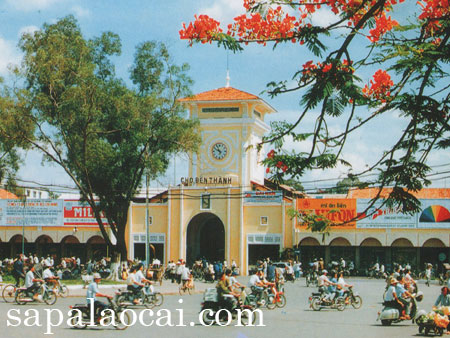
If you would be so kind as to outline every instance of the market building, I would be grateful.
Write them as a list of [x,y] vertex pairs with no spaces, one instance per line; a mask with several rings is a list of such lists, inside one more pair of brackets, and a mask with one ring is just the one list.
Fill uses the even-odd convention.
[[[199,152],[190,156],[188,175],[181,178],[179,183],[153,195],[147,204],[142,196],[137,196],[129,208],[127,238],[129,259],[145,259],[145,247],[147,240],[147,222],[149,227],[150,255],[166,263],[170,260],[184,259],[189,264],[198,259],[236,261],[244,275],[258,259],[269,257],[276,260],[284,249],[289,249],[305,264],[316,258],[323,258],[328,262],[342,258],[353,262],[360,272],[377,261],[390,268],[394,262],[409,263],[416,268],[422,269],[424,264],[449,262],[450,248],[450,189],[424,189],[415,195],[422,203],[422,211],[414,215],[406,215],[384,206],[381,199],[372,207],[369,202],[376,194],[375,189],[351,190],[348,195],[334,195],[308,196],[289,187],[276,185],[265,178],[265,169],[261,163],[265,153],[264,147],[259,150],[255,147],[270,129],[265,120],[268,114],[276,113],[275,109],[257,96],[228,86],[208,91],[181,100],[189,112],[189,118],[199,118],[203,143]],[[24,204],[10,196],[0,196],[0,246],[0,255],[5,258],[20,252],[24,234],[26,252],[36,252],[41,256],[52,254],[60,257],[79,256],[83,259],[99,257],[109,254],[89,207],[75,200],[29,200]],[[300,219],[292,219],[287,212],[292,208],[324,215],[335,223],[328,237],[308,231]]]

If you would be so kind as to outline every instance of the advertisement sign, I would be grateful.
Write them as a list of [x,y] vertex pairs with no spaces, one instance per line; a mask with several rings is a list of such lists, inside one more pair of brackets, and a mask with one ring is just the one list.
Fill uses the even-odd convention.
[[5,226],[61,226],[63,222],[62,213],[63,200],[36,199],[24,201],[14,199],[16,200],[0,200],[0,225]]
[[[84,226],[99,226],[95,218],[94,213],[91,207],[86,203],[82,203],[77,200],[64,200],[64,225],[67,226],[71,225]],[[102,214],[102,221],[105,225],[108,223],[106,218]]]
[[[38,227],[53,226],[59,227],[64,226],[90,226],[98,227],[92,208],[87,204],[76,200],[61,200],[37,199],[27,200],[24,205],[23,201],[15,199],[8,200],[6,199],[0,199],[0,226],[40,226]],[[105,225],[108,223],[106,217],[101,217]]]
[[[308,211],[313,211],[317,215],[322,215],[329,219],[333,223],[332,228],[342,228],[347,229],[356,227],[356,199],[297,199],[297,210],[301,212]],[[299,222],[300,223],[297,225],[301,227],[307,227]]]
[[282,198],[283,196],[282,191],[246,191],[248,192],[244,192],[244,202],[247,203],[280,203],[282,202]]
[[446,199],[420,199],[422,211],[417,215],[418,224],[418,228],[450,228],[450,200]]
[[381,199],[376,201],[369,209],[371,199],[357,199],[357,210],[359,219],[357,222],[357,228],[416,228],[417,216],[413,215],[403,214],[394,208],[390,208],[386,206],[382,206],[384,200]]

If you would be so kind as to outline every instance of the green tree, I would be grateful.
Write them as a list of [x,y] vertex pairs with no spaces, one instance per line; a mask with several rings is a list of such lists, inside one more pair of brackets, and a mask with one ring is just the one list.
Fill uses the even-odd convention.
[[[264,162],[270,169],[273,180],[282,181],[284,177],[302,177],[307,170],[335,168],[337,164],[352,165],[341,156],[350,136],[378,119],[385,119],[391,114],[398,114],[406,125],[385,139],[394,139],[379,156],[364,170],[353,173],[356,178],[371,172],[379,175],[373,184],[380,189],[376,198],[381,195],[383,187],[393,187],[386,203],[406,213],[414,213],[420,211],[420,203],[412,194],[431,183],[428,177],[431,170],[428,161],[431,155],[450,147],[450,97],[449,74],[450,50],[450,9],[447,1],[360,0],[356,1],[327,0],[243,0],[246,13],[236,17],[230,25],[224,25],[205,15],[196,15],[195,21],[183,26],[179,36],[192,44],[197,42],[206,43],[215,41],[231,51],[243,51],[248,44],[272,45],[274,49],[283,43],[293,43],[310,59],[301,66],[293,65],[292,79],[269,82],[267,91],[271,97],[297,91],[301,108],[296,123],[283,121],[272,124],[272,132],[261,142],[273,144],[273,150]],[[309,150],[288,152],[283,149],[286,139],[292,139],[296,142],[308,142]],[[305,129],[302,123],[306,117],[317,121],[312,129]],[[329,21],[314,21],[323,9]],[[330,124],[339,124],[334,128],[329,128]]]
[[[15,177],[21,163],[21,159],[18,152],[18,148],[27,148],[28,145],[19,138],[12,136],[20,129],[21,132],[31,137],[33,129],[31,125],[23,120],[21,116],[16,116],[18,115],[12,112],[15,111],[15,101],[9,96],[10,92],[5,88],[0,91],[0,183],[8,190],[15,194],[17,185],[15,179]],[[4,83],[0,76],[0,84]]]
[[[43,153],[45,159],[61,166],[76,185],[82,197],[92,208],[100,230],[108,246],[125,260],[127,256],[125,237],[129,205],[138,188],[142,185],[143,175],[147,173],[153,178],[165,171],[173,154],[179,152],[196,151],[199,143],[198,122],[184,119],[184,110],[178,102],[178,97],[189,95],[191,80],[187,75],[188,65],[177,66],[173,64],[164,45],[146,41],[137,47],[134,62],[130,70],[132,83],[136,86],[130,88],[120,79],[116,77],[111,57],[121,53],[121,41],[115,33],[107,32],[97,38],[89,39],[84,38],[76,21],[71,15],[53,24],[45,24],[41,30],[23,36],[19,45],[24,54],[24,59],[20,68],[16,70],[19,85],[14,88],[15,114],[35,127],[35,132],[32,137],[19,130],[13,135]],[[102,213],[107,218],[108,224],[102,223]]]
[[330,188],[332,193],[343,194],[347,194],[350,188],[363,188],[367,186],[367,183],[363,182],[360,182],[359,178],[352,175],[349,175],[349,176],[339,181],[334,188]]

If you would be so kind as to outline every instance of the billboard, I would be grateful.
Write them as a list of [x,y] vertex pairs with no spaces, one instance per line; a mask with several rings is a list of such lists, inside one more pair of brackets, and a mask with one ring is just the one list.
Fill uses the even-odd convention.
[[281,203],[282,201],[283,196],[282,191],[246,191],[248,192],[244,192],[244,202],[247,203]]
[[[297,199],[297,210],[301,212],[304,211],[313,211],[317,215],[323,215],[333,223],[332,227],[335,228],[350,229],[356,227],[356,199]],[[299,222],[300,223],[297,225],[301,227],[307,227]]]
[[15,199],[7,200],[0,200],[0,225],[5,226],[61,226],[63,222],[62,213],[63,200],[36,199],[25,201]]
[[[35,226],[42,227],[51,226],[55,227],[70,226],[77,226],[98,227],[92,208],[87,204],[76,200],[67,200],[35,199],[24,201],[13,199],[0,199],[0,226]],[[107,220],[102,214],[102,220],[105,225],[108,224]]]
[[376,201],[373,206],[370,206],[371,199],[357,199],[357,211],[359,219],[357,222],[357,228],[416,228],[417,216],[415,215],[409,215],[401,213],[398,209],[386,207],[382,205],[384,200],[381,199]]
[[450,228],[450,199],[419,199],[421,206],[421,211],[413,215],[403,214],[398,209],[382,206],[383,200],[376,201],[375,204],[366,211],[370,203],[370,199],[358,199],[357,204],[357,210],[360,217],[368,216],[357,221],[357,228],[405,228],[446,229]]
[[[64,226],[74,226],[72,225],[80,226],[99,226],[95,218],[94,213],[91,207],[87,203],[83,203],[78,200],[64,200]],[[106,225],[109,223],[103,214],[101,218],[104,225]]]
[[418,223],[417,224],[418,228],[450,228],[450,199],[424,199],[420,201],[422,210],[417,216]]

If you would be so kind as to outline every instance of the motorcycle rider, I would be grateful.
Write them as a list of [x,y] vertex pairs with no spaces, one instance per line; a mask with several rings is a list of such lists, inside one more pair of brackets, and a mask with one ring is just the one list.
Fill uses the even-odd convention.
[[29,271],[26,273],[25,278],[25,282],[26,294],[30,294],[34,295],[32,296],[35,301],[39,295],[38,296],[37,290],[38,292],[40,285],[37,283],[44,283],[44,280],[35,278],[34,274],[35,270],[35,267],[32,263],[29,267]]
[[441,288],[441,293],[436,300],[434,307],[443,306],[450,306],[450,294],[449,289],[445,286]]
[[339,274],[339,278],[337,284],[338,291],[338,295],[341,296],[344,294],[347,289],[353,287],[351,284],[347,284],[347,283],[344,278],[344,274],[342,270]]
[[50,286],[51,283],[53,289],[56,289],[58,283],[59,277],[55,276],[48,265],[47,265],[45,270],[43,272],[42,277],[49,286]]
[[87,289],[87,295],[86,293],[87,302],[90,309],[91,303],[93,300],[94,304],[94,316],[98,317],[101,314],[102,310],[106,308],[106,304],[102,302],[97,300],[97,297],[103,297],[107,298],[112,299],[113,297],[99,292],[98,284],[101,282],[101,275],[98,273],[94,273],[93,278],[93,282],[90,283]]
[[321,293],[325,293],[324,301],[329,299],[331,295],[329,294],[328,289],[327,287],[334,284],[335,286],[336,284],[331,282],[328,278],[327,275],[328,271],[324,269],[323,271],[322,269],[322,275],[318,277],[318,284],[319,292]]
[[400,276],[396,278],[398,282],[396,288],[396,292],[398,299],[401,303],[403,303],[405,310],[405,319],[410,319],[409,315],[410,311],[410,302],[408,299],[412,298],[412,295],[406,290],[405,285],[404,279]]
[[337,284],[338,280],[337,275],[338,275],[336,271],[332,271],[331,274],[332,277],[331,277],[330,281],[332,284],[328,286],[329,297],[326,296],[324,299],[330,300],[332,302],[334,299],[336,295],[337,291]]
[[260,301],[263,290],[264,292],[265,283],[259,278],[262,277],[262,270],[258,270],[256,273],[251,276],[249,281],[248,283],[248,287],[250,287],[252,292],[256,297],[258,300],[259,305],[260,305]]
[[219,298],[219,301],[223,303],[228,309],[234,309],[237,304],[237,299],[240,295],[232,290],[232,285],[230,281],[231,269],[226,269],[224,275],[223,273],[219,281],[216,286]]
[[399,299],[396,292],[396,286],[398,283],[397,279],[393,277],[391,277],[389,281],[389,286],[385,294],[384,302],[383,305],[394,308],[398,310],[400,314],[400,319],[406,319],[404,313],[404,308],[403,304]]

